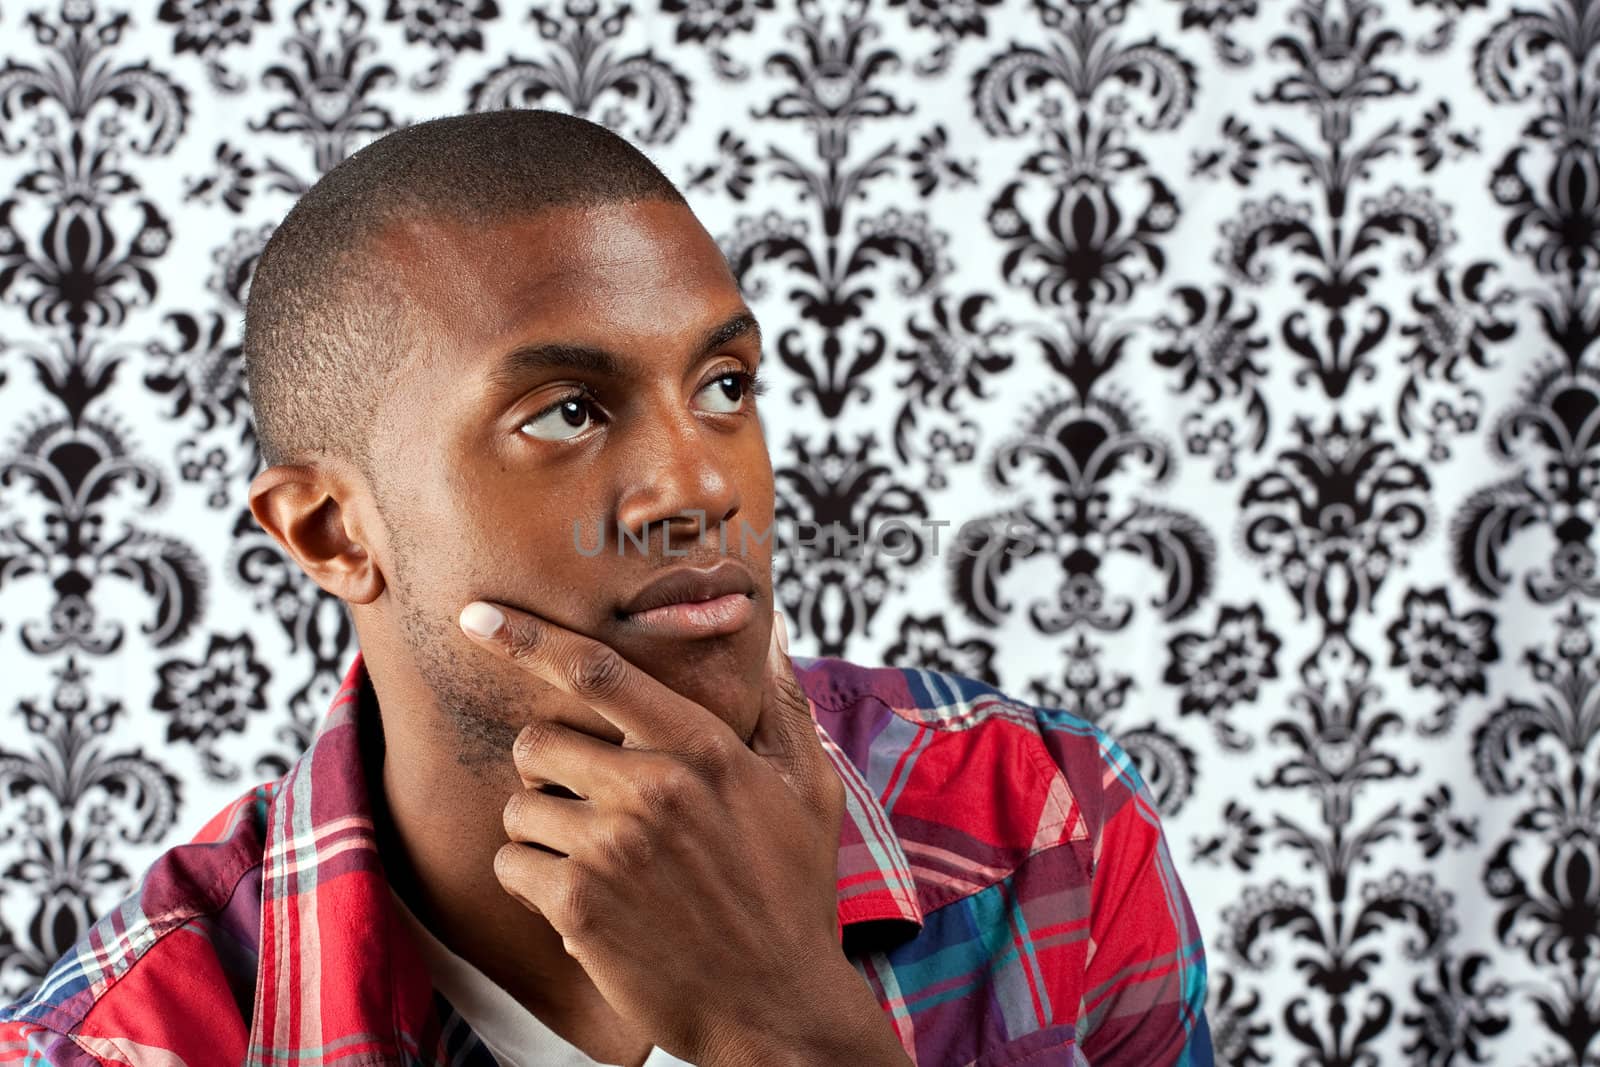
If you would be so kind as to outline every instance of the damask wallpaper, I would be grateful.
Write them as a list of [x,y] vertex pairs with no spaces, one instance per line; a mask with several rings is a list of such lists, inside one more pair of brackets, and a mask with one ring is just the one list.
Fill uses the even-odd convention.
[[1096,720],[1130,748],[1154,790],[1207,941],[1219,1064],[1600,1064],[1600,667],[1595,523],[1600,520],[1600,4],[1585,0],[234,0],[0,0],[0,995],[19,994],[165,848],[301,751],[356,649],[347,612],[300,574],[252,519],[243,494],[258,465],[238,345],[252,264],[274,224],[320,173],[385,130],[460,110],[539,105],[601,120],[641,146],[681,187],[726,252],[769,338],[765,416],[784,520],[977,528],[1033,540],[1033,554],[871,551],[802,563],[781,553],[774,576],[797,652],[955,670]]

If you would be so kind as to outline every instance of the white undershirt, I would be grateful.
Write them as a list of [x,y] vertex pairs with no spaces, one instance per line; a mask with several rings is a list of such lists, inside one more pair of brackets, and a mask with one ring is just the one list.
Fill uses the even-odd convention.
[[[391,888],[391,896],[402,918],[411,929],[434,984],[478,1036],[502,1067],[621,1067],[596,1061],[552,1030],[510,994],[482,972],[446,947],[420,922]],[[655,1046],[642,1067],[694,1067]]]

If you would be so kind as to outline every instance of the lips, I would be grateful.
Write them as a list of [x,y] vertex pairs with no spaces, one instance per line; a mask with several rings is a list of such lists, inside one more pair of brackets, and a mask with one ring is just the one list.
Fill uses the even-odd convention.
[[617,608],[619,615],[633,615],[673,604],[708,601],[733,594],[753,597],[755,590],[754,579],[748,569],[735,560],[727,559],[708,569],[680,567],[668,571],[648,583]]

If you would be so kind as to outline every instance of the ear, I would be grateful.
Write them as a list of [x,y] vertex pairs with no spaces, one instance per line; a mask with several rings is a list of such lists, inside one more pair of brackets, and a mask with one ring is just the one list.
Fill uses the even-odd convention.
[[270,467],[256,476],[249,487],[249,506],[257,521],[323,590],[351,604],[366,604],[377,598],[385,588],[385,579],[370,550],[356,507],[352,483],[314,465],[283,465]]

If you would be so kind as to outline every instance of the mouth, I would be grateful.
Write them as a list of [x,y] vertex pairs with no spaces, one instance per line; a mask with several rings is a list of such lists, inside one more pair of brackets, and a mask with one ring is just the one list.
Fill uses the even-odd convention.
[[675,603],[623,616],[626,622],[659,635],[685,638],[723,636],[737,632],[751,621],[755,614],[754,597],[741,593],[732,593],[704,601]]
[[751,573],[739,561],[727,559],[708,569],[681,567],[668,571],[642,588],[616,610],[618,620],[660,637],[692,638],[730,635],[749,624],[755,617],[755,584]]

